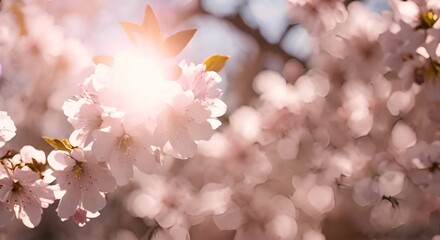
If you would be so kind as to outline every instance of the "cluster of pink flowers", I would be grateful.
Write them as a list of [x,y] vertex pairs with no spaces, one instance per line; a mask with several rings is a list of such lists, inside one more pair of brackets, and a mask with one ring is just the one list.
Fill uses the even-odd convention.
[[36,1],[27,1],[5,0],[1,2],[0,25],[0,73],[1,85],[0,108],[10,114],[17,126],[22,127],[30,125],[35,126],[32,130],[39,134],[51,134],[55,132],[63,132],[65,126],[60,108],[64,100],[75,93],[74,87],[85,68],[91,63],[89,55],[81,44],[79,40],[66,37],[61,26],[57,25],[52,15],[48,14]]
[[176,80],[169,80],[160,69],[161,67],[146,56],[127,52],[123,52],[115,57],[112,68],[101,63],[96,66],[95,73],[82,84],[82,94],[75,99],[67,101],[62,108],[75,129],[69,141],[79,146],[90,146],[91,152],[96,158],[98,162],[108,163],[111,172],[119,185],[126,185],[133,176],[133,166],[145,173],[154,173],[157,167],[162,164],[163,158],[167,155],[183,159],[195,156],[197,149],[197,142],[201,140],[208,140],[220,124],[216,118],[224,114],[227,106],[219,99],[221,92],[216,85],[222,80],[216,72],[206,71],[207,66],[181,63],[182,75]]
[[[309,64],[310,68],[293,81],[288,81],[279,73],[268,70],[259,73],[254,80],[253,87],[258,96],[250,106],[242,106],[231,113],[222,127],[219,118],[226,114],[226,104],[222,101],[221,78],[218,72],[224,65],[226,56],[217,55],[199,64],[181,62],[178,66],[178,75],[174,77],[169,59],[148,47],[132,51],[124,51],[95,64],[94,73],[79,84],[79,94],[63,103],[62,110],[74,129],[69,139],[44,138],[55,149],[47,155],[31,146],[23,146],[19,152],[10,149],[9,142],[18,130],[6,112],[0,113],[0,227],[6,226],[14,216],[30,229],[39,224],[43,210],[58,199],[57,214],[62,221],[70,220],[82,226],[99,214],[116,188],[128,185],[132,187],[123,200],[123,205],[132,216],[142,219],[150,229],[149,239],[170,240],[207,239],[215,235],[217,239],[235,239],[320,240],[330,236],[334,239],[395,239],[438,239],[440,230],[440,23],[440,3],[436,0],[390,0],[391,10],[380,14],[372,13],[363,2],[353,2],[346,6],[342,0],[290,0],[292,17],[310,33],[314,49]],[[148,6],[142,25],[123,24],[130,37],[136,34],[156,36],[155,44],[162,46],[162,35],[156,32],[157,20]],[[190,39],[194,32],[186,30],[166,39]],[[151,43],[134,38],[146,45]],[[19,8],[12,3],[11,9]]]
[[36,149],[31,146],[23,146],[19,152],[9,150],[5,150],[9,141],[15,136],[16,128],[13,122],[6,112],[0,112],[0,134],[2,138],[1,160],[0,179],[0,226],[4,226],[8,224],[14,215],[24,223],[27,227],[32,228],[39,224],[43,210],[41,208],[47,208],[55,199],[53,188],[49,184],[54,181],[53,172],[46,168],[46,157],[44,152]]

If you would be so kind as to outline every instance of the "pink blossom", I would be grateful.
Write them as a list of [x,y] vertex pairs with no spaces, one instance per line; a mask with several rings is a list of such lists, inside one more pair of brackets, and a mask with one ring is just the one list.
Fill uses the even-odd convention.
[[72,125],[75,129],[72,134],[72,142],[86,145],[91,142],[92,138],[91,133],[95,130],[99,129],[103,121],[102,117],[104,114],[104,110],[97,104],[86,98],[81,98],[75,101],[73,100],[69,100],[64,103],[63,108],[64,113],[68,118],[68,120]]
[[313,35],[318,35],[326,31],[334,29],[338,23],[345,21],[347,17],[347,11],[343,3],[343,1],[339,0],[290,0],[292,8],[292,18],[305,26],[306,29]]
[[421,16],[425,14],[429,11],[434,11],[437,15],[440,11],[440,6],[437,1],[433,0],[424,0],[408,1],[390,0],[390,4],[394,11],[397,19],[409,24],[414,27],[421,26]]
[[195,99],[205,100],[206,99],[213,99],[220,98],[222,92],[217,86],[222,80],[220,76],[215,72],[210,71],[206,71],[206,66],[202,64],[196,65],[193,63],[187,64],[184,60],[178,65],[182,70],[182,75],[176,80],[182,87],[183,91],[189,90],[193,92]]
[[48,184],[52,183],[55,179],[53,175],[51,174],[53,173],[52,169],[45,167],[47,166],[46,157],[45,153],[43,151],[35,149],[33,146],[28,145],[21,147],[19,157],[20,157],[20,161],[25,164],[30,165],[33,167],[33,171],[37,172],[44,182]]
[[[41,215],[43,211],[42,208],[47,208],[55,199],[53,191],[41,180],[39,178],[38,174],[32,171],[28,167],[21,168],[16,168],[10,173],[10,177],[0,179],[0,185],[2,186],[0,189],[0,208],[15,213],[16,218],[21,219],[24,225],[30,228],[33,228],[39,224],[41,219]],[[5,220],[10,214],[6,213],[3,220]]]
[[115,118],[109,117],[104,120],[103,127],[99,130],[94,132],[93,135],[94,139],[92,147],[92,152],[99,162],[108,162],[110,171],[117,181],[118,185],[126,185],[133,176],[133,164],[140,170],[146,173],[153,173],[159,164],[159,161],[153,153],[151,144],[152,142],[151,135],[143,124],[135,126],[131,126],[123,123],[121,118]]
[[424,143],[426,142],[421,142],[412,147],[408,148],[404,154],[402,154],[402,159],[408,168],[408,175],[414,184],[421,186],[426,192],[439,196],[440,194],[440,173],[439,169],[440,153],[438,149],[440,142],[436,141],[430,144]]
[[3,111],[0,111],[0,147],[4,146],[6,142],[7,142],[12,139],[15,135],[16,130],[17,130],[14,123],[7,113]]
[[73,216],[79,207],[87,211],[95,213],[101,210],[106,204],[104,193],[113,191],[115,187],[115,182],[113,178],[110,174],[107,167],[93,159],[89,152],[84,152],[82,149],[76,148],[70,154],[64,151],[53,151],[49,154],[48,159],[49,164],[54,170],[53,174],[56,178],[61,191],[60,202],[57,209],[58,215],[61,219],[67,219]]
[[192,91],[185,91],[175,95],[170,105],[164,107],[157,119],[157,123],[158,123],[153,135],[158,146],[164,146],[168,141],[173,148],[173,155],[179,158],[186,158],[193,157],[196,153],[197,149],[197,145],[196,141],[203,140],[209,140],[217,126],[215,125],[211,125],[211,119],[215,121],[217,120],[211,118],[211,111],[204,106],[202,102],[195,100]]
[[247,239],[294,239],[297,233],[298,227],[296,220],[296,212],[293,203],[287,197],[280,195],[275,195],[268,192],[258,190],[253,193],[240,192],[234,193],[233,200],[229,206],[228,210],[222,214],[214,216],[214,221],[220,230],[237,230],[234,239],[238,239],[242,240]]
[[139,209],[139,217],[147,217],[155,220],[162,228],[169,228],[175,226],[190,226],[191,218],[186,212],[186,205],[193,199],[193,194],[190,190],[190,185],[185,181],[180,181],[184,179],[174,179],[168,182],[163,176],[150,175],[142,178],[142,187],[143,191],[139,192],[135,195],[133,201],[129,204],[135,204],[129,207],[134,210]]

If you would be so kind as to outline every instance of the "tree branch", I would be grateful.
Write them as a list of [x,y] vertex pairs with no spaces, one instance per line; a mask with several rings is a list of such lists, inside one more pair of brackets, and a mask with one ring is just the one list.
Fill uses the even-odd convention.
[[[304,67],[306,66],[304,62],[296,57],[288,53],[281,47],[280,43],[274,44],[267,41],[263,36],[258,29],[254,29],[247,25],[242,18],[239,13],[235,14],[234,16],[226,17],[218,17],[213,15],[202,8],[199,3],[199,5],[191,11],[183,14],[182,19],[183,20],[195,15],[200,14],[204,14],[212,16],[224,21],[228,22],[240,31],[249,35],[257,42],[260,48],[264,51],[273,53],[281,57],[285,63],[286,62],[293,59],[297,61]],[[289,26],[282,35],[280,42],[282,41],[287,33],[291,28],[296,25],[289,25]],[[239,6],[244,7],[245,5]]]

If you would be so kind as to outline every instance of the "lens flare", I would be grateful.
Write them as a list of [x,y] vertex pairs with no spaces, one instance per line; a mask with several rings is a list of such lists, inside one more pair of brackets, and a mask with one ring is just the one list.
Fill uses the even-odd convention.
[[118,105],[122,105],[124,110],[131,112],[136,112],[145,113],[147,110],[151,116],[152,111],[156,111],[160,103],[166,102],[171,94],[179,90],[179,85],[175,82],[168,79],[164,62],[159,59],[153,58],[145,55],[128,52],[122,52],[116,56],[113,67],[112,88],[118,90],[119,92],[118,96],[122,96]]

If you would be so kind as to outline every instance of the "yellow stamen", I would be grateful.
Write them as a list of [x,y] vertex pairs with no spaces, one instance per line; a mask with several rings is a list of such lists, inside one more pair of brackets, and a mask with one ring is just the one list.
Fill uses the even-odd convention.
[[420,16],[420,23],[416,28],[416,30],[425,29],[425,30],[433,27],[436,22],[439,18],[432,10],[429,10],[429,11],[425,13]]

